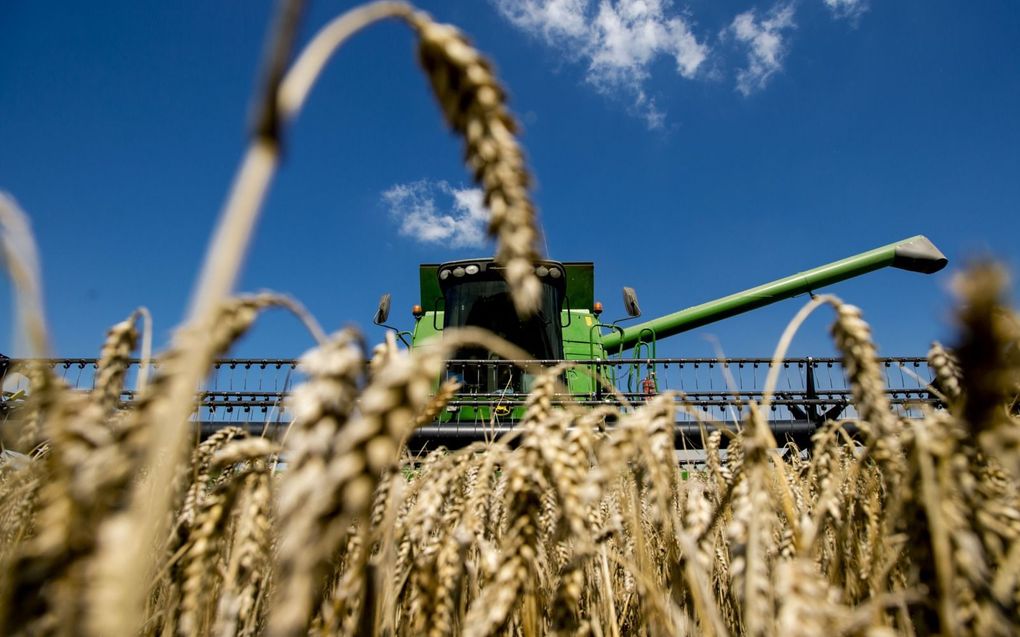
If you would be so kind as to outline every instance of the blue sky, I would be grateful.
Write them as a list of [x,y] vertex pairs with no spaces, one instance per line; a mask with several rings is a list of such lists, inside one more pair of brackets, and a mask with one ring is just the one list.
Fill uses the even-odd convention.
[[[533,0],[421,2],[437,19],[461,26],[494,61],[511,95],[537,185],[535,195],[552,259],[596,261],[597,291],[611,316],[623,315],[619,287],[636,286],[647,317],[678,309],[908,236],[925,233],[948,255],[951,268],[931,278],[889,269],[830,289],[863,308],[884,353],[922,354],[932,339],[950,335],[948,284],[952,270],[973,254],[994,253],[1020,273],[1016,239],[1020,234],[1020,6],[1011,1],[803,0],[788,2]],[[156,344],[164,342],[183,315],[208,238],[245,145],[246,117],[272,5],[268,2],[4,2],[0,8],[0,188],[15,196],[33,219],[43,263],[46,302],[57,355],[94,356],[106,328],[141,304],[153,311]],[[369,322],[381,292],[394,293],[393,323],[409,327],[417,293],[417,264],[492,253],[477,231],[485,216],[460,161],[461,143],[446,130],[414,59],[412,34],[402,24],[386,22],[358,35],[330,64],[288,137],[285,161],[268,198],[239,288],[280,290],[301,299],[329,330],[358,323],[374,341],[382,334]],[[793,300],[662,343],[660,355],[713,356],[713,335],[729,355],[767,355],[801,301]],[[254,356],[298,356],[310,343],[293,319],[267,316],[236,352]],[[827,313],[808,322],[793,345],[795,354],[828,355]],[[15,352],[7,281],[0,287],[0,352]],[[304,22],[304,39],[349,3],[313,2]]]

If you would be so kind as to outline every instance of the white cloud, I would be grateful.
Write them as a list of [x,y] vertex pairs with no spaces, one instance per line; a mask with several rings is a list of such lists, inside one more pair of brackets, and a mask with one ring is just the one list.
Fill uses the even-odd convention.
[[855,21],[858,17],[868,10],[868,4],[867,0],[824,0],[825,3],[837,18],[847,18]]
[[675,62],[677,73],[686,79],[695,77],[709,53],[709,47],[694,36],[685,17],[672,11],[670,0],[506,0],[493,0],[501,14],[514,25],[587,64],[586,80],[605,95],[624,97],[652,128],[662,127],[665,116],[645,90],[651,66],[660,56],[672,57]]
[[794,28],[792,4],[777,5],[762,19],[758,18],[754,8],[735,17],[728,30],[738,41],[748,46],[747,66],[737,72],[737,89],[746,96],[764,87],[772,76],[781,69],[788,47],[784,41],[783,31]]
[[[672,58],[678,75],[686,79],[717,77],[722,58],[716,54],[708,64],[712,51],[706,37],[701,42],[692,30],[690,14],[675,7],[672,0],[490,0],[504,18],[519,29],[557,49],[569,60],[586,64],[585,80],[602,94],[625,100],[632,112],[643,118],[651,129],[663,128],[666,116],[648,87],[654,65],[663,58]],[[736,89],[744,95],[763,89],[783,66],[789,47],[789,31],[795,28],[794,19],[796,0],[780,0],[769,11],[751,9],[737,15],[719,34],[717,42],[736,42],[746,49],[746,64],[736,71]],[[868,8],[870,0],[822,0],[834,17],[856,21]]]
[[494,0],[498,10],[514,25],[527,31],[538,32],[551,42],[566,38],[574,38],[583,39],[588,31],[587,18],[589,0]]
[[454,188],[445,181],[420,180],[413,182],[395,185],[382,193],[381,198],[393,219],[399,223],[399,233],[421,243],[428,244],[441,244],[455,248],[480,247],[484,245],[489,212],[484,206],[482,190],[474,188]]

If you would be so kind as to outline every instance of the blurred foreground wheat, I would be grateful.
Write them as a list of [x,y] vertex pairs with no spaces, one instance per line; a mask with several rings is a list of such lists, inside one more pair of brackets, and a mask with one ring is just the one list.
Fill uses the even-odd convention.
[[[868,329],[857,309],[837,303],[833,332],[850,374],[858,409],[857,438],[849,436],[845,423],[830,422],[817,432],[810,454],[777,444],[755,406],[723,452],[721,431],[708,432],[704,467],[683,472],[673,456],[674,396],[663,395],[636,409],[590,408],[553,401],[560,369],[549,370],[536,382],[516,438],[410,458],[400,446],[412,429],[440,409],[453,387],[432,396],[444,351],[465,340],[502,347],[476,334],[452,338],[449,346],[406,352],[384,343],[370,358],[354,330],[339,332],[301,358],[308,380],[293,393],[294,424],[281,444],[228,427],[194,447],[164,486],[173,505],[157,540],[131,569],[150,574],[138,608],[110,607],[103,536],[137,504],[127,495],[152,479],[142,468],[163,381],[155,377],[148,396],[128,413],[113,406],[136,335],[133,320],[113,326],[103,347],[96,388],[90,395],[74,394],[44,368],[35,370],[32,397],[18,420],[26,461],[0,465],[0,630],[5,634],[109,634],[132,622],[140,634],[221,635],[387,634],[394,635],[621,635],[1016,634],[1020,627],[1020,494],[1017,470],[1017,316],[1000,302],[1002,273],[985,265],[961,277],[960,343],[951,352],[937,345],[929,357],[947,406],[917,419],[898,418],[885,402]],[[235,339],[273,297],[262,295],[225,304],[222,341]],[[94,616],[98,610],[137,618]]]
[[[1004,274],[994,266],[980,265],[958,279],[960,340],[952,350],[935,345],[929,359],[946,406],[915,420],[896,417],[885,400],[870,332],[858,309],[834,300],[833,339],[843,355],[860,418],[852,438],[845,423],[829,422],[817,432],[811,452],[777,447],[759,407],[751,404],[740,430],[722,452],[723,432],[707,430],[704,467],[682,472],[673,453],[674,396],[663,395],[634,410],[556,403],[558,368],[536,381],[514,438],[411,459],[402,446],[412,430],[439,412],[456,388],[436,386],[444,355],[468,341],[510,358],[522,357],[484,333],[447,334],[442,346],[401,352],[391,340],[369,353],[354,329],[324,337],[298,305],[278,295],[227,296],[237,265],[217,262],[219,234],[213,244],[193,312],[130,411],[117,406],[127,361],[138,341],[137,314],[112,327],[102,348],[96,387],[88,396],[71,391],[44,366],[30,370],[32,392],[18,419],[4,424],[4,440],[26,456],[0,464],[0,633],[11,635],[454,635],[906,635],[929,634],[1008,635],[1020,632],[1020,424],[1017,417],[1019,320],[1003,301]],[[449,123],[466,139],[469,165],[485,188],[509,281],[524,312],[529,306],[535,226],[523,162],[490,67],[457,32],[400,3],[376,3],[371,18],[394,15],[408,21],[420,36],[420,56]],[[188,449],[195,388],[212,364],[270,307],[286,307],[305,319],[320,342],[300,362],[308,381],[293,393],[294,423],[283,440],[266,440],[229,427]],[[4,246],[32,346],[41,355],[47,342],[34,251],[13,201],[3,198]],[[302,83],[277,73],[268,93],[274,104],[255,146],[277,145],[279,125],[300,107]],[[242,173],[227,209],[257,211],[259,196],[252,202]],[[350,15],[340,20],[333,48],[352,31]],[[294,63],[314,66],[315,56]]]

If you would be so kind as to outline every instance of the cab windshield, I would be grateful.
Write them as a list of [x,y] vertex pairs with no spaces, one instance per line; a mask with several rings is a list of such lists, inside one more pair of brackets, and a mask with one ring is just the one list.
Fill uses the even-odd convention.
[[473,280],[452,285],[445,292],[444,328],[451,327],[474,326],[486,329],[526,351],[535,359],[562,359],[563,353],[560,319],[562,300],[559,290],[543,282],[540,307],[534,315],[524,320],[519,318],[511,300],[507,283],[502,280]]

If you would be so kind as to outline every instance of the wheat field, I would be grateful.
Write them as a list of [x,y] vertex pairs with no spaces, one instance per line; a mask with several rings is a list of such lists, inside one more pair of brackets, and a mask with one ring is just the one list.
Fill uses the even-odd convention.
[[[147,338],[143,311],[112,327],[101,347],[94,392],[73,392],[44,365],[28,369],[32,390],[16,420],[4,423],[5,454],[0,469],[0,633],[7,635],[472,635],[778,635],[1013,635],[1020,632],[1020,424],[1020,321],[1003,297],[1007,276],[995,264],[977,264],[956,277],[958,338],[951,349],[935,344],[928,356],[944,408],[927,407],[923,418],[903,419],[890,408],[870,331],[859,308],[822,296],[808,308],[831,307],[833,341],[843,358],[860,419],[821,426],[809,451],[775,440],[767,424],[768,404],[749,406],[736,434],[705,424],[705,465],[682,471],[675,458],[672,424],[683,404],[667,393],[637,407],[585,407],[555,399],[562,367],[543,371],[529,396],[523,421],[508,438],[411,458],[403,445],[416,426],[431,422],[457,389],[437,384],[445,357],[465,342],[517,359],[509,345],[479,331],[448,332],[441,343],[409,352],[388,341],[370,349],[353,327],[327,336],[297,302],[276,294],[229,294],[275,164],[285,123],[297,113],[326,57],[351,33],[381,18],[407,21],[419,42],[419,57],[450,127],[465,140],[467,166],[483,188],[492,214],[491,229],[520,313],[532,309],[537,285],[531,267],[539,237],[524,159],[493,68],[461,34],[402,3],[380,2],[353,10],[325,28],[287,70],[295,26],[284,5],[267,62],[263,126],[256,130],[208,254],[190,313],[129,410],[119,403],[129,359]],[[306,380],[290,398],[294,421],[280,439],[265,439],[230,426],[199,442],[189,426],[197,388],[215,360],[226,354],[264,310],[275,307],[297,313],[320,343],[300,359]],[[37,357],[49,352],[36,255],[26,219],[10,197],[0,198],[3,250],[28,348]]]

